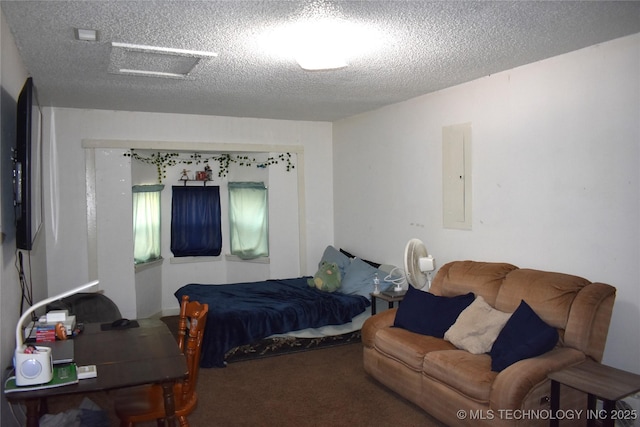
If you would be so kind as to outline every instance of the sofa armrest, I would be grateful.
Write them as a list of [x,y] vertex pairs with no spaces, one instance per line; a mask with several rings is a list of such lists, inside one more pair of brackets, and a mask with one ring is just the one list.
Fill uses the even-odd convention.
[[574,365],[583,361],[587,357],[581,352],[571,348],[559,347],[537,357],[521,360],[506,368],[498,374],[493,383],[490,398],[490,408],[494,410],[503,409],[520,409],[529,392],[536,386],[546,380],[549,373]]
[[598,362],[602,360],[616,293],[616,289],[609,285],[601,283],[592,283],[583,288],[576,296],[571,307],[564,334],[565,346],[578,349]]
[[374,347],[374,339],[377,332],[380,329],[393,326],[395,319],[395,315],[397,311],[397,307],[392,309],[386,310],[370,317],[364,322],[361,332],[362,338],[362,342],[365,347]]

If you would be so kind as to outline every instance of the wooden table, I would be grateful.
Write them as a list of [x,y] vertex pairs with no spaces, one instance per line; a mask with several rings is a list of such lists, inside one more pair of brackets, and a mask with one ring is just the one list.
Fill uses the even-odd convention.
[[402,291],[397,293],[395,292],[391,292],[387,294],[381,292],[377,294],[370,293],[371,299],[371,314],[374,315],[376,314],[376,299],[380,299],[388,302],[388,306],[390,309],[394,307],[394,302],[400,303],[404,298],[406,291]]
[[[596,425],[596,421],[602,421],[603,427],[613,427],[616,419],[636,419],[639,415],[633,411],[615,410],[617,401],[640,390],[640,375],[638,375],[589,360],[575,366],[551,373],[547,376],[551,379],[551,408],[552,414],[558,413],[560,396],[560,383],[586,393],[588,406],[586,417],[588,426]],[[602,412],[596,410],[596,399],[600,399],[604,402]],[[558,426],[559,420],[555,417],[551,417],[550,426]]]
[[27,427],[38,426],[38,419],[47,411],[46,398],[51,396],[102,391],[154,383],[161,384],[164,391],[165,411],[169,425],[175,426],[175,403],[173,393],[173,385],[175,381],[185,378],[188,371],[185,358],[178,348],[177,342],[165,324],[161,320],[138,319],[139,327],[121,330],[101,331],[100,324],[86,324],[84,332],[74,339],[75,361],[78,366],[89,365],[96,365],[98,374],[96,378],[82,380],[77,384],[42,390],[10,393],[4,396],[12,403],[25,403],[27,408]]

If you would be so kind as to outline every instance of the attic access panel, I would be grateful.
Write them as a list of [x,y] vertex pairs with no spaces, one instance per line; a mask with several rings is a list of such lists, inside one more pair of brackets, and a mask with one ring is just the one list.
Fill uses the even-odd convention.
[[193,79],[196,72],[209,59],[218,55],[216,53],[148,46],[113,42],[108,72],[114,74],[118,74],[177,79]]

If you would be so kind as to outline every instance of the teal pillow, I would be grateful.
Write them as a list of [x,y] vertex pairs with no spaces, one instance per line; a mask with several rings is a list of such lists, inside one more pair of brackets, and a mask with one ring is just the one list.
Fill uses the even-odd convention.
[[328,245],[325,250],[317,267],[320,268],[323,262],[331,263],[335,263],[339,268],[341,277],[344,278],[346,274],[346,270],[351,263],[351,259],[331,245]]
[[543,321],[523,299],[519,306],[507,322],[492,346],[490,353],[492,361],[491,366],[492,371],[499,372],[516,362],[528,358],[535,357],[549,351],[555,347],[559,337],[557,330]]
[[340,292],[352,295],[360,295],[368,297],[371,292],[373,292],[374,284],[373,285],[376,274],[380,282],[381,290],[387,287],[387,283],[383,279],[389,274],[372,266],[359,258],[354,258],[346,269],[345,274],[342,278]]
[[399,327],[417,333],[442,338],[448,329],[454,324],[461,312],[465,309],[474,301],[475,297],[473,293],[452,297],[437,296],[428,292],[422,291],[409,286],[404,298],[400,304],[396,313],[394,324],[395,327]]

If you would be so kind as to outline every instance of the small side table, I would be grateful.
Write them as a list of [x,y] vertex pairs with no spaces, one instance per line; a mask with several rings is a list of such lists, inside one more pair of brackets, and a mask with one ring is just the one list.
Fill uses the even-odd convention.
[[[603,427],[613,427],[616,419],[624,419],[625,414],[616,412],[616,402],[621,399],[636,392],[640,391],[640,375],[628,372],[589,360],[580,364],[558,371],[550,373],[548,377],[551,381],[551,408],[552,414],[558,413],[560,397],[560,383],[588,394],[587,403],[588,412],[586,416],[588,426],[593,426],[601,419]],[[603,413],[596,412],[596,398],[603,401]],[[555,427],[559,426],[559,419],[551,416],[550,426]],[[627,417],[634,415],[628,414]]]
[[398,292],[387,291],[381,292],[377,294],[372,293],[370,294],[371,298],[371,315],[376,315],[376,299],[380,299],[388,302],[388,306],[390,309],[394,307],[394,303],[396,302],[400,303],[403,300],[406,293],[406,289],[402,291]]

